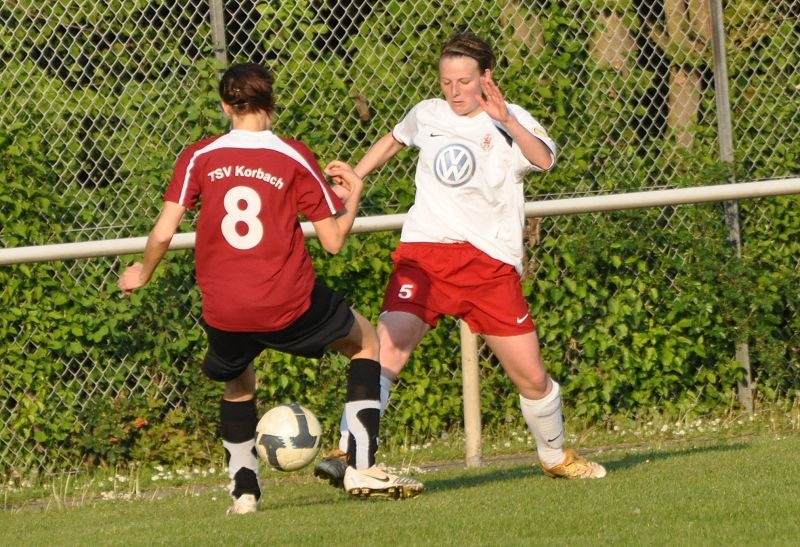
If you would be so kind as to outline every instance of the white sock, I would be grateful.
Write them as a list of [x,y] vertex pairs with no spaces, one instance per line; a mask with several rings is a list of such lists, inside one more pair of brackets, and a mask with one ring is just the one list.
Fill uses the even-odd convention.
[[[380,404],[378,400],[349,401],[345,406],[345,414],[349,429],[349,434],[355,445],[355,461],[347,462],[358,469],[367,469],[375,462],[370,460],[377,448],[377,432],[379,421],[379,408]],[[371,423],[369,427],[359,417],[359,413],[365,411],[364,419]],[[370,426],[376,428],[374,433],[370,431]]]
[[[382,417],[388,405],[391,389],[393,385],[393,381],[381,375],[379,380],[380,384],[380,414]],[[348,448],[348,440],[349,434],[348,421],[346,412],[343,412],[340,421],[340,432],[339,449],[343,452],[347,452]]]
[[559,384],[552,380],[552,388],[550,393],[543,398],[537,400],[527,399],[520,394],[520,401],[522,414],[535,440],[539,459],[548,467],[561,463],[564,458],[563,446],[565,433],[564,428]]
[[382,417],[388,405],[390,397],[390,393],[393,386],[393,381],[386,377],[381,375],[379,380],[380,384],[380,407],[381,415]]
[[259,462],[255,450],[255,439],[239,443],[232,443],[223,439],[223,446],[230,456],[228,463],[228,470],[229,478],[233,481],[236,473],[242,468],[246,468],[252,470],[258,478]]

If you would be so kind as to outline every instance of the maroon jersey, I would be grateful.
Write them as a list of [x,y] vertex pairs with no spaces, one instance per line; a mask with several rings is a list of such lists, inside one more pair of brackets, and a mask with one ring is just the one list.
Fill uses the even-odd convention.
[[302,142],[278,137],[270,131],[256,132],[234,130],[224,135],[198,141],[187,148],[178,159],[164,199],[192,209],[200,199],[201,204],[196,233],[196,274],[203,300],[203,317],[208,324],[221,330],[247,332],[279,330],[287,326],[308,309],[314,281],[314,273],[300,225],[298,214],[313,222],[332,216],[343,207],[341,200],[333,193],[310,150]]

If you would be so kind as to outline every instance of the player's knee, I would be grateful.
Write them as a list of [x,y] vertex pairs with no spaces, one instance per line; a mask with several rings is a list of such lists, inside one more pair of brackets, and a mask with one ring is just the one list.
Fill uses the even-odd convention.
[[402,348],[390,342],[385,345],[382,339],[380,349],[380,358],[379,360],[384,371],[384,375],[391,379],[395,379],[405,365],[411,355],[411,351]]
[[250,362],[247,362],[242,364],[234,363],[224,360],[211,351],[208,351],[203,361],[202,368],[204,374],[211,380],[223,382],[229,382],[239,377],[245,370]]
[[368,320],[362,316],[356,314],[356,324],[360,332],[357,343],[354,344],[354,353],[362,357],[378,361],[380,349],[379,339],[376,330]]
[[372,356],[373,359],[377,359],[379,355],[380,347],[379,339],[374,329],[370,328],[364,335],[362,339],[363,352],[368,353]]
[[549,376],[545,375],[536,375],[525,377],[514,382],[520,394],[529,399],[540,399],[546,396],[550,391],[552,387]]

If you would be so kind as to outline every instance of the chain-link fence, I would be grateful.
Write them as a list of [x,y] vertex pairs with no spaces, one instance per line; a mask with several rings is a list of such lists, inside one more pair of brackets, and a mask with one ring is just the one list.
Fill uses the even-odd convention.
[[[28,134],[43,148],[58,176],[56,180],[31,180],[32,185],[51,185],[41,206],[53,230],[30,241],[24,223],[3,225],[0,236],[3,247],[141,236],[149,229],[175,156],[190,141],[226,129],[216,106],[216,77],[228,62],[251,60],[267,63],[277,75],[280,133],[311,142],[322,163],[335,157],[355,161],[418,100],[438,94],[436,63],[439,45],[457,28],[468,27],[495,43],[500,61],[495,75],[509,101],[522,105],[546,126],[561,147],[556,171],[531,180],[528,198],[540,200],[636,190],[787,177],[800,172],[797,136],[800,125],[800,6],[793,1],[661,0],[653,2],[586,0],[507,2],[439,2],[323,0],[280,2],[54,0],[49,3],[22,1],[3,2],[0,77],[3,127]],[[118,348],[113,361],[96,361],[72,339],[103,341],[103,329],[114,328],[99,321],[96,332],[39,332],[42,316],[60,313],[46,301],[49,286],[74,287],[77,306],[87,291],[109,292],[120,268],[117,259],[67,262],[55,275],[23,294],[12,280],[31,270],[8,270],[9,282],[0,289],[4,302],[26,311],[25,321],[2,325],[4,332],[1,427],[12,432],[0,444],[0,468],[48,467],[34,443],[13,431],[37,432],[37,425],[70,404],[89,407],[93,398],[114,397],[124,390],[148,392],[153,386],[176,406],[184,395],[183,385],[166,385],[158,366],[141,366],[142,357]],[[565,234],[592,233],[601,221],[600,214],[535,220],[528,226],[529,279],[559,274],[544,257],[556,254]],[[694,212],[670,206],[633,219],[620,218],[616,233],[644,241],[653,251],[680,263],[687,259],[683,249],[658,235],[660,228],[695,225]],[[368,187],[364,215],[403,213],[413,191],[413,157],[408,155],[386,165]],[[741,246],[785,228],[786,219],[776,215],[771,204],[730,204],[717,220],[731,240]],[[60,361],[62,382],[74,385],[75,400],[44,400],[27,397],[30,379],[10,365],[10,357],[44,353]],[[183,367],[180,355],[182,328],[162,336],[175,367]],[[797,331],[774,366],[797,367]],[[571,345],[562,359],[565,370],[585,350]],[[799,272],[800,259],[793,241],[772,242],[786,247]],[[189,294],[191,282],[184,280],[177,290]],[[31,340],[60,338],[46,347]],[[798,317],[788,314],[785,325],[797,325]],[[633,263],[628,271],[633,279],[641,274]]]

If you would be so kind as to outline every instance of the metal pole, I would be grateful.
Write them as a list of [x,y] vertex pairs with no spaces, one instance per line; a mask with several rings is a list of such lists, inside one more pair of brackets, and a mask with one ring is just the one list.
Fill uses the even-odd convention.
[[462,373],[465,439],[465,462],[467,467],[477,467],[481,465],[481,433],[480,380],[478,361],[478,355],[477,336],[471,332],[466,322],[460,319],[460,330],[462,361]]
[[[728,86],[728,75],[725,44],[725,37],[722,4],[721,0],[710,0],[710,11],[715,92],[720,158],[721,162],[730,164],[734,162],[730,98]],[[744,340],[737,345],[735,356],[745,372],[745,379],[738,384],[738,395],[740,403],[751,415],[754,410],[753,402],[755,387],[750,363],[748,341]],[[734,247],[737,259],[742,257],[742,249],[738,201],[730,200],[724,202],[724,214],[729,233],[729,241]],[[729,183],[736,183],[735,177],[732,173]]]
[[215,55],[221,66],[225,67],[228,63],[227,54],[227,48],[225,32],[225,19],[224,0],[209,0],[210,21],[213,39],[213,46]]
[[[800,177],[752,182],[602,195],[531,202],[525,203],[525,216],[530,217],[549,217],[587,213],[709,202],[718,202],[728,199],[746,199],[785,195],[800,194]],[[0,265],[134,254],[143,252],[147,237],[135,237],[118,239],[5,248],[0,248]],[[401,228],[406,214],[394,214],[368,217],[357,217],[351,233],[366,233],[397,230]],[[170,246],[170,250],[194,249],[195,232],[175,234]],[[315,233],[311,222],[301,222],[305,237],[314,237]]]

